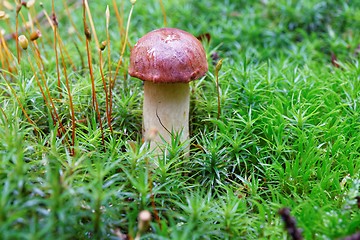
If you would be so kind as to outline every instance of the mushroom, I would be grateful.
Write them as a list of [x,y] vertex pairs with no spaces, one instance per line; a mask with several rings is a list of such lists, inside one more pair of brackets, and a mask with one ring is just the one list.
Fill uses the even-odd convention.
[[130,59],[129,74],[144,81],[143,125],[143,139],[150,140],[150,149],[156,149],[165,141],[169,143],[173,134],[180,134],[180,140],[182,143],[189,139],[189,113],[190,91],[189,82],[204,76],[208,69],[208,65],[204,48],[199,40],[189,33],[179,29],[173,28],[162,28],[150,32],[140,38],[131,51]]

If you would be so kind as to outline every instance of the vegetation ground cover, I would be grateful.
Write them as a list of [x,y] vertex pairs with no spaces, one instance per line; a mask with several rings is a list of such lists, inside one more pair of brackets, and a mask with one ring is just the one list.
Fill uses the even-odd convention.
[[[1,1],[0,10],[9,15],[0,20],[1,35],[0,120],[0,239],[115,239],[126,237],[133,240],[138,234],[137,218],[140,211],[146,209],[152,213],[151,228],[140,236],[144,239],[289,239],[278,211],[284,207],[290,208],[305,239],[340,239],[359,231],[360,161],[360,69],[359,62],[360,42],[360,4],[356,1],[284,1],[200,0],[138,1],[133,5],[128,1],[90,1],[87,13],[82,1],[37,2],[27,9],[25,3],[17,13],[15,2]],[[129,77],[127,70],[130,49],[140,37],[151,30],[165,26],[183,29],[197,36],[208,36],[203,42],[210,66],[207,76],[191,84],[192,97],[190,118],[191,140],[180,145],[176,137],[168,144],[166,152],[158,156],[149,151],[147,143],[142,141],[141,131],[143,90],[141,81]],[[26,51],[16,47],[16,18],[19,32],[29,38],[32,30],[39,29],[42,35],[36,42],[30,41]],[[219,95],[216,86],[215,65],[221,58],[223,62],[219,75]],[[23,29],[30,16],[34,20],[34,28]],[[184,156],[183,151],[190,143],[191,157]],[[107,41],[104,51],[98,51],[101,41]],[[51,26],[55,17],[58,24],[55,31]],[[159,166],[155,169],[150,166],[156,160]],[[221,108],[218,116],[218,96]],[[106,118],[111,107],[111,119]]]

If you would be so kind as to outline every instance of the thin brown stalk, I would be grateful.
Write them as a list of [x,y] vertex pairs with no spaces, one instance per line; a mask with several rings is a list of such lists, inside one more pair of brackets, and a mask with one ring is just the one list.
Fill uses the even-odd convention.
[[[112,107],[112,96],[111,77],[111,55],[110,38],[109,29],[110,19],[110,15],[109,6],[107,6],[106,13],[106,37],[108,61],[108,75],[109,87],[107,92],[107,89],[104,89],[105,93],[107,93],[106,100],[106,110],[108,119],[108,123],[111,133],[113,133],[113,130],[111,122],[112,111],[111,113]],[[106,86],[106,83],[103,85]]]
[[71,16],[73,15],[70,12],[69,5],[67,4],[67,0],[63,0],[63,3],[65,10],[67,14],[67,16],[79,40],[81,41],[83,40],[82,36],[79,32]]
[[[0,57],[1,67],[2,69],[6,69],[5,60],[4,61],[5,57],[3,56],[3,52],[4,51],[0,50]],[[0,48],[2,44],[0,41]]]
[[[117,24],[119,28],[119,39],[122,39],[122,36],[124,36],[125,30],[123,26],[123,18],[124,14],[122,14],[119,13],[118,9],[119,9],[117,5],[115,0],[112,0],[113,6],[113,7],[118,24]],[[112,106],[113,108],[112,101],[112,89],[113,89],[116,78],[116,74],[114,74],[114,78],[112,78],[112,76],[110,73],[112,73],[111,69],[110,58],[110,47],[108,50],[109,67],[109,99],[110,103],[109,110],[111,116],[112,114]],[[123,13],[124,6],[124,2],[122,0],[121,4],[121,8],[122,12]],[[109,37],[107,34],[107,38],[109,39]]]
[[[47,31],[43,29],[49,25],[54,32],[54,26],[53,21],[50,17],[46,10],[44,8],[41,13],[37,15],[37,18],[40,18],[36,21],[38,22],[37,24],[38,30],[39,28],[41,32],[44,32]],[[53,45],[53,38],[52,38],[46,34],[43,37],[44,40],[44,38],[48,41],[46,42],[50,45]],[[42,47],[44,48],[45,44],[43,39],[42,43]],[[40,20],[43,21],[43,18],[47,20],[43,22],[40,22]],[[45,54],[46,56],[46,51]]]
[[92,66],[91,55],[89,47],[89,41],[90,40],[86,39],[87,58],[88,62],[89,72],[91,80],[92,94],[92,105],[95,109],[96,93],[95,84],[93,74]]
[[[44,72],[44,68],[41,55],[36,41],[33,41],[35,49],[36,49],[35,54],[36,52],[36,62],[39,69],[39,72],[41,77],[42,83],[45,88],[45,91],[48,99],[51,105],[51,107],[50,109],[52,117],[53,117],[54,125],[57,123],[59,124],[59,130],[58,134],[61,136],[66,134],[66,131],[57,112],[57,110],[53,100],[51,96],[50,91],[46,82],[46,78]],[[44,99],[45,101],[45,96]]]
[[36,55],[38,60],[39,60],[40,64],[39,67],[40,71],[43,71],[45,69],[42,57],[41,56],[40,51],[38,45],[36,41],[33,41],[35,52]]
[[0,110],[4,117],[4,119],[7,123],[8,121],[8,119],[6,114],[2,107],[0,107]]
[[167,25],[167,18],[166,13],[162,0],[159,0],[160,5],[163,16],[164,26],[165,28]]
[[[52,10],[51,19],[48,15],[44,9],[44,13],[47,18],[49,23],[53,30],[54,34],[54,42],[53,46],[55,54],[56,62],[57,82],[57,86],[60,99],[62,96],[61,80],[60,69],[58,51],[58,41],[59,37],[58,30],[58,24],[57,17],[55,11],[55,5],[54,0],[52,0]],[[58,119],[59,127],[63,134],[67,133],[66,132],[57,113],[56,114],[56,118]],[[70,149],[70,154],[74,155],[74,149]],[[73,140],[71,145],[74,147],[74,142],[75,140],[73,136],[72,138]],[[56,109],[54,104],[52,103],[53,109]],[[62,55],[62,49],[60,46],[60,51]],[[50,92],[47,93],[50,97],[51,100]],[[65,73],[65,75],[67,81],[67,76]],[[75,134],[74,131],[74,127],[73,130],[73,134]],[[72,105],[72,101],[70,101],[71,103]],[[73,124],[75,124],[74,121]]]
[[81,69],[85,69],[85,63],[82,52],[81,52],[77,43],[75,41],[74,44],[78,54],[79,54],[80,59],[81,63]]
[[11,64],[10,64],[12,61],[14,57],[13,56],[7,46],[6,41],[3,36],[2,38],[1,36],[1,40],[0,47],[2,44],[1,50],[4,50],[4,56],[5,60],[4,60],[5,62],[3,68],[4,69],[6,69],[6,65],[7,67],[9,72],[11,72]]
[[65,79],[65,83],[68,94],[69,100],[69,104],[71,116],[72,126],[72,133],[71,138],[72,142],[71,143],[71,147],[70,152],[71,156],[74,156],[75,154],[75,142],[76,130],[76,126],[75,113],[73,103],[70,86],[68,77],[67,72],[67,70],[63,53],[62,48],[61,46],[60,49],[60,53],[62,65],[63,67],[63,71]]
[[30,11],[28,11],[28,21],[30,24],[31,33],[34,29],[34,23],[33,23]]
[[76,71],[76,67],[72,59],[72,58],[67,50],[67,49],[63,43],[63,42],[59,34],[58,35],[58,41],[60,46],[63,46],[62,50],[63,50],[66,56],[66,58],[69,63],[74,71]]
[[5,63],[7,59],[7,58],[3,55],[7,53],[4,51],[3,50],[4,47],[3,46],[4,40],[3,42],[3,37],[0,32],[0,55],[1,67],[2,69],[6,69],[6,65]]
[[126,47],[128,39],[128,34],[130,26],[131,17],[133,12],[134,6],[136,4],[132,4],[129,14],[126,27],[124,42],[123,43],[121,52],[120,56],[115,72],[114,80],[112,81],[115,81],[116,77],[121,66],[123,61],[123,56],[125,52]]
[[[20,48],[18,38],[19,34],[18,36],[19,26],[19,13],[20,9],[18,10],[17,8],[16,13],[15,34],[16,45],[17,57],[18,64],[20,64]],[[22,5],[17,5],[20,6]]]
[[[113,10],[114,8],[116,18],[118,23],[117,25],[119,28],[119,39],[121,39],[125,32],[125,30],[123,26],[123,17],[122,19],[123,14],[120,14],[118,10],[119,9],[117,5],[115,0],[112,0],[113,6]],[[124,1],[121,1],[121,6],[122,12],[124,7],[123,8]]]
[[55,6],[54,0],[52,0],[52,14],[51,21],[48,21],[52,24],[54,35],[54,42],[53,46],[55,54],[56,63],[57,81],[57,87],[59,92],[59,96],[61,99],[61,81],[60,72],[59,59],[57,45],[58,45],[57,40],[58,39],[57,34],[57,28],[58,24],[55,12]]
[[88,27],[86,20],[86,9],[85,0],[83,0],[83,19],[84,31],[86,38],[86,47],[88,64],[90,77],[91,77],[92,98],[92,105],[94,109],[95,107],[95,103],[96,95],[94,79],[93,74],[91,57],[91,53],[89,48],[89,42],[91,39],[91,33]]
[[53,122],[55,122],[55,118],[52,111],[51,110],[49,103],[42,86],[40,83],[38,76],[34,67],[32,63],[32,61],[29,55],[28,56],[28,61],[32,70],[32,71],[34,74],[35,79],[38,86],[41,94],[43,98],[44,102],[46,106],[50,112]]
[[94,39],[97,47],[99,48],[100,46],[97,35],[96,31],[92,18],[91,12],[89,7],[88,4],[87,0],[83,0],[84,6],[88,16],[91,29],[94,36]]
[[113,132],[112,126],[111,123],[111,117],[109,111],[109,98],[106,83],[105,77],[103,71],[103,66],[102,68],[103,63],[102,52],[100,49],[99,53],[100,63],[100,71],[101,77],[103,84],[103,86],[105,94],[105,101],[106,115],[109,127],[111,132]]
[[[64,46],[64,45],[60,36],[56,31],[57,31],[58,27],[58,21],[55,12],[53,12],[51,18],[49,16],[45,10],[44,8],[43,12],[54,32],[54,37],[56,37],[56,39],[54,41],[54,49],[57,45],[61,45]],[[73,63],[72,59],[69,54],[66,48],[61,49],[64,51],[68,61],[69,61],[74,71],[76,70],[75,64]],[[58,53],[59,52],[55,51],[56,58],[58,61]],[[58,76],[58,87],[60,83],[61,86],[61,82]],[[58,69],[58,63],[57,65],[57,71]],[[60,91],[61,93],[61,89],[60,87]],[[56,61],[57,63],[59,62],[57,61]],[[53,9],[52,11],[54,11]],[[57,75],[59,76],[61,75]]]
[[96,113],[97,114],[101,132],[102,137],[102,141],[103,145],[103,147],[105,143],[103,129],[101,117],[97,100],[96,96],[96,92],[94,76],[92,67],[91,54],[89,45],[89,41],[90,40],[86,39],[86,45],[88,60],[88,64],[89,70],[92,86],[92,103]]
[[[47,24],[41,23],[40,21],[44,20],[44,15],[45,17],[44,11],[41,11],[41,12],[34,17],[33,17],[32,21],[35,23],[36,29],[37,29],[42,33],[47,31],[46,27],[48,27]],[[50,39],[47,33],[45,36],[42,36],[43,40],[44,38],[47,39],[49,41],[48,39]],[[42,48],[44,48],[45,44],[44,43],[44,39],[41,43]],[[39,46],[36,47],[39,48]]]
[[[107,98],[108,104],[108,113],[110,120],[110,128],[111,132],[113,132],[112,123],[111,125],[112,115],[112,87],[113,83],[112,82],[111,65],[111,55],[110,46],[108,46],[108,86],[108,100]],[[110,45],[110,41],[109,34],[106,35]]]
[[215,70],[216,83],[217,95],[217,104],[218,102],[217,116],[218,120],[220,118],[221,110],[220,94],[219,77],[218,77],[220,69],[221,69],[222,65],[223,59],[220,59],[216,65]]
[[97,114],[101,132],[103,147],[105,144],[104,135],[101,117],[97,100],[96,95],[96,91],[95,82],[92,65],[90,46],[90,37],[91,39],[90,31],[88,28],[86,21],[86,0],[83,0],[83,19],[84,29],[86,37],[86,47],[88,64],[90,77],[91,78],[92,92],[92,105],[95,110],[96,114]]

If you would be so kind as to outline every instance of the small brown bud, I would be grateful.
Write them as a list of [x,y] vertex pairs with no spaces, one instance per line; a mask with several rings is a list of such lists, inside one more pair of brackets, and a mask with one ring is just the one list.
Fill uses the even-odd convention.
[[58,26],[58,22],[57,17],[55,13],[54,12],[51,16],[52,21],[54,26]]
[[28,40],[24,35],[20,35],[18,38],[19,44],[22,49],[25,50],[28,48]]
[[215,69],[215,70],[217,73],[221,70],[222,66],[223,59],[220,59],[217,63]]
[[30,40],[33,41],[37,40],[37,39],[43,35],[41,34],[40,30],[37,30],[33,32],[30,34]]
[[107,41],[102,41],[100,45],[100,49],[101,51],[105,50],[105,49],[107,45]]
[[87,27],[89,26],[85,26],[84,33],[85,33],[86,39],[90,41],[91,39],[91,32],[89,28]]

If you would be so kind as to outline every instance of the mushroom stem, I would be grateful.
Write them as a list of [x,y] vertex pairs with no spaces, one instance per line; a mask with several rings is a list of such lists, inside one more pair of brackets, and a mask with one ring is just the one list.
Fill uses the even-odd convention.
[[[180,138],[181,144],[189,138],[189,104],[190,100],[189,93],[190,92],[188,83],[155,83],[145,80],[144,85],[143,123],[143,133],[144,139],[150,141],[150,148],[155,150],[155,152],[161,151],[161,146],[164,142],[171,143],[172,134],[181,134]],[[154,130],[158,133],[154,137]],[[188,148],[186,151],[186,155],[188,155]]]

